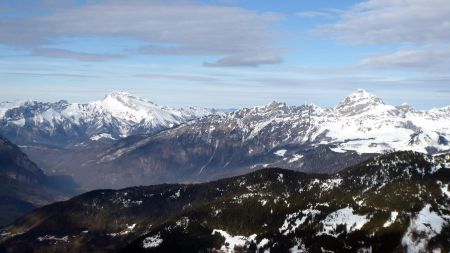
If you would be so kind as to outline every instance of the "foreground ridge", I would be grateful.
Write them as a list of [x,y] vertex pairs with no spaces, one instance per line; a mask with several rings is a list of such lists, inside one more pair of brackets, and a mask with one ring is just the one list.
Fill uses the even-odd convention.
[[436,251],[447,252],[450,248],[450,210],[448,206],[450,199],[450,155],[431,156],[408,151],[390,153],[372,158],[333,175],[309,174],[280,169],[264,169],[242,176],[201,184],[185,185],[177,184],[127,188],[122,190],[100,190],[87,193],[66,201],[41,208],[18,220],[3,231],[0,249],[6,252],[83,252],[113,252],[118,248],[122,248],[121,252],[195,252],[213,250],[224,252],[266,250],[273,252],[318,252],[322,251],[345,252],[427,252]]

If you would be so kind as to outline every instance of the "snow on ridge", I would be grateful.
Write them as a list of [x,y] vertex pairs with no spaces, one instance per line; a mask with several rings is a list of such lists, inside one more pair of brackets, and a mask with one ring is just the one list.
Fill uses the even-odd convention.
[[347,208],[340,209],[336,211],[331,213],[321,222],[323,225],[323,231],[318,234],[326,234],[335,237],[340,236],[335,231],[338,225],[344,225],[347,233],[352,232],[356,230],[360,230],[369,220],[367,215],[362,215],[354,214],[354,210],[350,207],[345,207]]

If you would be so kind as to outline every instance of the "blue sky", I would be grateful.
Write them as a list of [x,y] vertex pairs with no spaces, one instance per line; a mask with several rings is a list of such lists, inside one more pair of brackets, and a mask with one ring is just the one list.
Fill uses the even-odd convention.
[[13,1],[5,0],[0,5],[0,101],[34,99],[44,101],[64,99],[75,102],[84,102],[101,99],[108,92],[122,90],[131,92],[163,105],[176,106],[192,105],[221,108],[233,108],[265,104],[273,100],[281,100],[293,105],[311,102],[324,106],[332,106],[355,89],[362,88],[381,96],[387,103],[396,104],[406,102],[421,109],[450,105],[450,7],[445,0],[429,0],[305,1],[216,0],[192,1],[74,1],[69,0]]

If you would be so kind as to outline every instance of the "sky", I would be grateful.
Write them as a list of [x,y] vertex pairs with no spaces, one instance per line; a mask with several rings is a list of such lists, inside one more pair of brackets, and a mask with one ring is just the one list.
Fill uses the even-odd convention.
[[421,110],[450,105],[450,5],[447,0],[343,0],[339,1],[313,0],[198,0],[134,1],[96,0],[2,0],[0,6],[0,101],[32,99],[42,101],[56,101],[63,99],[73,102],[86,102],[100,99],[107,93],[114,91],[127,91],[161,104],[176,107],[190,105],[219,108],[235,108],[266,104],[272,100],[283,101],[291,105],[299,105],[307,102],[325,106],[333,106],[354,90],[361,88],[378,95],[387,103],[396,105],[405,102]]

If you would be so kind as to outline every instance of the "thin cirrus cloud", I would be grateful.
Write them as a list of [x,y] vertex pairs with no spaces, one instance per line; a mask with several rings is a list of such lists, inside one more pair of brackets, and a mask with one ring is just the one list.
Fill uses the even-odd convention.
[[160,79],[174,80],[183,81],[204,82],[220,82],[221,80],[217,78],[206,76],[196,75],[176,74],[164,74],[150,73],[146,73],[144,74],[138,74],[134,76],[137,77],[141,78]]
[[214,67],[229,67],[233,66],[254,67],[258,66],[262,64],[276,64],[282,62],[282,58],[277,53],[265,52],[260,52],[262,53],[244,54],[234,55],[222,58],[214,62],[204,62],[203,66]]
[[[0,18],[0,43],[11,45],[18,47],[33,48],[53,46],[60,39],[66,37],[108,37],[127,38],[140,41],[148,44],[138,48],[129,50],[150,55],[203,55],[229,58],[246,57],[246,53],[250,51],[256,54],[265,54],[265,51],[278,52],[274,44],[280,37],[268,27],[277,22],[280,18],[279,14],[269,13],[259,13],[239,7],[233,7],[217,6],[187,2],[138,1],[122,2],[112,2],[91,2],[71,8],[58,8],[46,15],[37,15],[9,18]],[[72,58],[80,60],[104,60],[115,57],[99,55],[91,55],[75,52],[52,51],[37,49],[38,53],[55,57]],[[278,63],[278,61],[268,61],[264,58],[260,63],[253,61],[253,65]]]
[[39,56],[57,58],[75,59],[75,60],[96,62],[124,58],[124,56],[119,54],[103,54],[91,53],[77,52],[69,50],[52,48],[37,48],[32,51],[32,56]]

